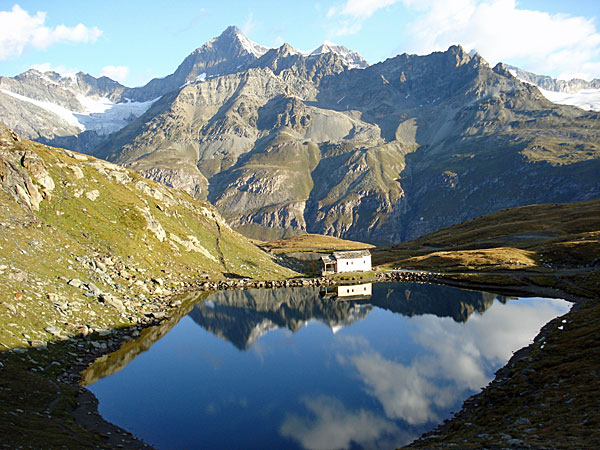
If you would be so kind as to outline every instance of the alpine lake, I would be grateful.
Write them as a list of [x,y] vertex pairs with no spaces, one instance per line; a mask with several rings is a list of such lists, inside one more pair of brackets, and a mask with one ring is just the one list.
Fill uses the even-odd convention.
[[531,343],[543,325],[571,309],[569,301],[537,298],[510,298],[484,292],[468,291],[439,285],[404,283],[382,283],[330,288],[249,289],[196,294],[189,308],[179,317],[143,331],[138,338],[124,343],[120,350],[96,360],[83,375],[83,382],[99,399],[99,410],[105,419],[125,429],[159,449],[301,448],[305,449],[396,448],[409,443],[459,410],[464,400],[488,384],[515,351]]

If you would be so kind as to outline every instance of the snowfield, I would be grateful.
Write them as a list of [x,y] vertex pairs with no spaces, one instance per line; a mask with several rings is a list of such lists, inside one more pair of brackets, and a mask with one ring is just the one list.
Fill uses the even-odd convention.
[[549,91],[538,87],[540,91],[546,98],[554,103],[576,106],[586,110],[600,111],[600,90],[596,89],[585,89],[575,93],[570,93]]
[[89,97],[81,95],[77,95],[77,99],[84,109],[84,112],[76,112],[52,103],[33,99],[0,88],[0,92],[22,101],[30,103],[58,116],[63,121],[70,125],[75,127],[82,131],[94,131],[101,135],[107,135],[119,130],[124,127],[134,119],[140,116],[149,109],[152,104],[159,98],[145,102],[133,102],[128,99],[125,103],[113,103],[107,98]]

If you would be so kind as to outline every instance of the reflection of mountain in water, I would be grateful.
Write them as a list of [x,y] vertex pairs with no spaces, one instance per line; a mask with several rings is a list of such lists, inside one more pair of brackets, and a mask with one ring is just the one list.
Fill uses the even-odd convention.
[[499,296],[495,294],[484,292],[470,291],[439,285],[408,283],[378,283],[373,286],[373,294],[368,303],[374,306],[411,317],[415,315],[431,314],[441,317],[451,317],[458,322],[466,322],[470,315],[475,311],[482,313],[492,306],[495,299],[503,303],[508,302],[508,297]]
[[182,302],[182,306],[167,320],[155,326],[145,328],[137,339],[124,342],[121,346],[119,350],[102,356],[95,360],[82,374],[81,384],[85,386],[93,384],[100,379],[111,375],[121,370],[143,352],[147,351],[151,346],[163,337],[184,317],[188,314],[193,304],[202,300],[209,294],[205,292],[191,292],[178,299]]
[[[503,302],[508,300],[491,293],[468,291],[444,286],[408,283],[380,283],[372,286],[372,296],[367,295],[357,296],[355,300],[347,292],[349,287],[343,287],[344,296],[337,290],[333,293],[319,293],[319,288],[257,289],[242,291],[223,291],[213,294],[205,301],[196,305],[189,315],[195,322],[215,335],[233,343],[236,347],[243,350],[247,349],[261,336],[273,329],[284,327],[296,332],[311,319],[316,319],[326,324],[335,331],[367,316],[374,306],[407,316],[431,314],[441,317],[450,317],[459,322],[465,322],[474,311],[482,313],[491,306],[496,298]],[[361,294],[366,285],[360,285]]]
[[[455,321],[464,322],[475,311],[482,313],[491,306],[495,298],[504,303],[508,298],[484,292],[466,291],[445,286],[407,283],[380,283],[372,285],[372,296],[365,295],[353,296],[358,290],[345,287],[322,298],[317,288],[259,289],[243,291],[220,291],[207,297],[207,293],[189,293],[184,299],[180,312],[158,326],[146,328],[138,339],[124,343],[119,350],[96,360],[83,374],[82,384],[87,385],[118,371],[161,338],[188,312],[192,304],[206,298],[203,302],[195,304],[188,316],[205,329],[244,350],[269,330],[282,326],[296,332],[311,319],[317,319],[336,331],[366,317],[374,306],[407,316],[431,314],[441,317],[452,317]],[[371,288],[360,284],[361,295]]]
[[248,348],[261,336],[272,329],[283,327],[295,332],[312,319],[316,319],[326,324],[335,331],[367,316],[372,309],[370,305],[356,303],[338,302],[332,299],[320,298],[318,288],[288,288],[271,290],[267,289],[253,289],[245,291],[223,291],[213,294],[205,301],[196,305],[189,315],[198,324],[215,335],[233,343],[238,348],[244,350]]

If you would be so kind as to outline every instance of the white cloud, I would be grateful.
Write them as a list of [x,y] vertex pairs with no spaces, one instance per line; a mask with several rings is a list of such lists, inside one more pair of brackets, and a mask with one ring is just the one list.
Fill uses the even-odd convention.
[[120,83],[124,83],[128,76],[129,76],[130,70],[127,66],[117,66],[109,65],[104,67],[103,67],[99,75],[100,76],[105,76],[110,78]]
[[341,14],[348,15],[357,18],[362,18],[364,19],[368,18],[380,9],[397,3],[400,0],[347,0],[346,3],[340,11]]
[[18,5],[14,5],[11,11],[0,11],[0,60],[4,60],[10,57],[21,55],[26,48],[45,49],[56,43],[65,42],[94,42],[101,36],[102,31],[96,27],[89,28],[82,24],[71,27],[59,25],[53,29],[45,25],[46,13],[39,11],[32,16]]
[[549,74],[566,78],[577,77],[588,79],[600,76],[600,33],[593,18],[551,13],[520,8],[515,0],[393,0],[346,0],[328,9],[326,16],[331,22],[328,28],[332,36],[357,34],[361,29],[364,23],[379,10],[397,4],[405,7],[404,14],[416,19],[397,31],[408,36],[408,45],[397,49],[397,53],[405,52],[423,54],[445,50],[453,44],[461,44],[467,51],[475,49],[493,65],[500,61],[522,66],[528,70],[543,74]]
[[597,30],[593,19],[522,9],[518,7],[515,0],[461,0],[450,2],[443,0],[425,0],[418,2],[411,0],[404,0],[404,5],[421,13],[418,19],[409,26],[409,33],[412,37],[409,52],[424,53],[446,49],[453,44],[460,44],[467,50],[475,49],[492,64],[499,62],[524,61],[528,69],[542,73],[577,73],[587,78],[600,75],[598,58],[600,54],[600,34]]
[[280,429],[281,435],[297,440],[306,449],[347,448],[358,445],[363,448],[393,448],[401,446],[411,441],[416,437],[408,434],[391,421],[364,410],[349,411],[339,400],[329,396],[319,396],[315,398],[306,398],[301,401],[312,416],[311,418],[303,418],[296,414],[289,414],[284,421]]
[[330,34],[334,36],[338,36],[353,35],[358,33],[362,28],[362,22],[357,20],[341,20],[335,28],[331,30]]
[[352,361],[371,394],[379,400],[384,408],[387,418],[400,418],[412,425],[418,425],[430,422],[439,422],[439,417],[433,407],[445,408],[450,406],[455,402],[458,391],[452,388],[443,388],[428,380],[417,365],[409,366],[384,359],[381,355],[375,352],[353,357]]
[[390,6],[399,2],[401,0],[346,0],[345,4],[338,6],[333,6],[328,9],[326,16],[328,19],[332,19],[336,21],[329,29],[329,33],[334,36],[352,35],[358,33],[362,28],[363,22],[374,14],[378,10]]

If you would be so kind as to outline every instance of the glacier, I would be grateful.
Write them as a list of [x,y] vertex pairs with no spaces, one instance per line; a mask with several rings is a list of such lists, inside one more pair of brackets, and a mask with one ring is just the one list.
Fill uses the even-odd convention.
[[76,112],[50,102],[37,100],[0,88],[0,92],[22,101],[33,104],[59,117],[62,121],[83,131],[94,131],[99,135],[108,135],[123,128],[134,119],[145,113],[160,97],[146,102],[134,102],[129,99],[120,103],[114,103],[106,97],[91,97],[80,94],[75,96],[85,111]]

